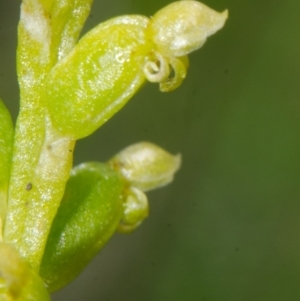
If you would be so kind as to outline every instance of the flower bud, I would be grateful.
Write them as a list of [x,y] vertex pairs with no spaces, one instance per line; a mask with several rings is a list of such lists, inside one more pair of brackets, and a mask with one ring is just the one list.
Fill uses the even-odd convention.
[[227,10],[221,13],[219,13],[199,2],[195,1],[177,1],[165,7],[156,13],[150,21],[150,34],[154,43],[162,53],[177,57],[185,55],[200,48],[205,42],[208,36],[212,35],[217,31],[222,28],[227,18],[228,14]]
[[185,55],[201,47],[208,36],[212,34],[222,27],[227,17],[227,11],[219,13],[196,1],[180,1],[171,4],[161,10],[151,19],[146,17],[133,15],[114,18],[99,25],[84,36],[69,54],[57,63],[45,81],[45,98],[50,118],[55,128],[62,134],[74,139],[80,139],[92,133],[123,107],[126,103],[138,90],[147,78],[151,82],[160,82],[160,90],[164,92],[172,91],[180,85],[185,77],[188,64],[188,60]]
[[181,157],[179,154],[174,156],[156,145],[148,142],[141,142],[127,147],[110,160],[109,163],[133,186],[143,191],[146,191],[158,188],[166,185],[172,181],[175,173],[179,169],[181,162]]

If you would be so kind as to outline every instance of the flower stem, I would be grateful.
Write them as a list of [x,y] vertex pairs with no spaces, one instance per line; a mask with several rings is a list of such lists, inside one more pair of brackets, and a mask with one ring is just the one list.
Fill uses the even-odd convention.
[[5,242],[13,243],[25,260],[29,262],[34,269],[38,270],[40,264],[51,225],[64,192],[65,185],[69,175],[72,164],[73,152],[75,141],[58,135],[52,127],[44,111],[40,109],[28,108],[23,108],[19,116],[16,129],[14,149],[8,200],[8,213],[5,226],[4,237]]

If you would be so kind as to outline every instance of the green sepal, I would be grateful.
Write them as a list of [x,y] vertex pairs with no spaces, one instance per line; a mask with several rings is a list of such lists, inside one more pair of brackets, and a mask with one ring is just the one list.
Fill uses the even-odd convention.
[[122,193],[125,184],[122,179],[112,168],[105,164],[97,163],[85,163],[78,166],[73,169],[69,180],[66,186],[65,194],[53,223],[49,236],[41,266],[40,273],[51,293],[65,286],[77,276],[106,243],[115,231],[121,219],[123,210],[123,198]]
[[0,218],[4,221],[6,213],[7,201],[7,193],[11,163],[14,130],[12,120],[9,112],[3,103],[0,98]]
[[123,107],[126,103],[138,90],[145,80],[143,69],[146,58],[153,46],[146,36],[146,30],[149,19],[142,16],[125,16],[112,19],[97,26],[83,37],[69,54],[56,65],[50,73],[45,83],[45,97],[50,117],[54,127],[63,135],[75,139],[79,139],[89,135],[97,129]]
[[13,247],[8,244],[0,243],[0,301],[50,301],[50,297],[41,278],[30,267],[24,260],[20,258],[18,253]]

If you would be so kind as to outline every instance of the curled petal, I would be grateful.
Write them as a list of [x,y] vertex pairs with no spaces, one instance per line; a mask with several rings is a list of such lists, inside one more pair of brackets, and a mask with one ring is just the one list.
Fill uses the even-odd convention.
[[186,76],[188,63],[188,58],[189,57],[185,56],[184,57],[176,58],[170,58],[169,62],[174,72],[174,76],[160,83],[160,91],[164,92],[168,92],[172,91],[181,85],[182,82]]
[[139,189],[132,187],[131,186],[128,192],[128,195],[124,203],[124,208],[123,217],[118,229],[122,233],[129,233],[138,227],[149,214],[149,210],[147,196]]
[[161,55],[162,54],[156,52],[155,54],[155,58],[154,60],[150,60],[146,62],[143,69],[145,77],[146,77],[148,81],[153,82],[161,82],[168,78],[170,71],[168,63],[165,57]]

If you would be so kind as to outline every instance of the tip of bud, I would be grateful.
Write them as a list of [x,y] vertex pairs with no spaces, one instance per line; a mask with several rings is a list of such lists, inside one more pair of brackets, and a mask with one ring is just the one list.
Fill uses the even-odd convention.
[[185,55],[200,48],[205,42],[208,36],[212,35],[217,31],[222,28],[228,16],[228,12],[226,9],[224,12],[220,13],[197,1],[179,1],[170,4],[156,13],[153,17],[150,24],[150,31],[154,42],[161,51],[168,54],[171,54],[176,57]]

